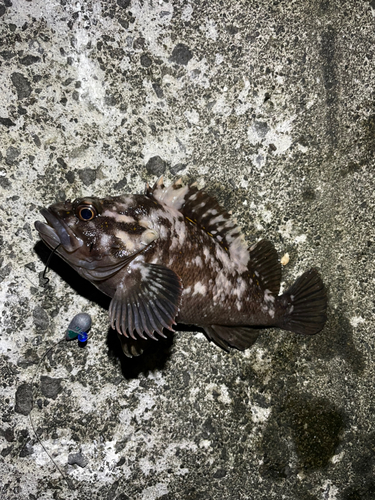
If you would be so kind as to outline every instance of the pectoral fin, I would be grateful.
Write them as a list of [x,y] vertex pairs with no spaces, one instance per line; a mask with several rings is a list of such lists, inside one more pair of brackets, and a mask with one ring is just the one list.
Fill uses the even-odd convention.
[[111,325],[119,334],[136,339],[134,331],[143,339],[150,338],[157,340],[154,334],[155,332],[164,337],[163,328],[171,330],[178,312],[182,290],[181,280],[174,271],[164,266],[153,264],[142,264],[137,264],[126,273],[123,280],[119,285],[110,304],[109,313]]
[[209,339],[216,343],[221,348],[228,352],[230,346],[242,351],[253,345],[259,334],[259,330],[250,327],[238,326],[239,327],[233,326],[211,325],[204,328]]

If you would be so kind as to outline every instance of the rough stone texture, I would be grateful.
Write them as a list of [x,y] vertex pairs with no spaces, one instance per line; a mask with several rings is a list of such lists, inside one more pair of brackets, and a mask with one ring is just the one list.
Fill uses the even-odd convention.
[[26,416],[31,412],[33,404],[32,395],[32,386],[27,383],[22,383],[17,389],[15,396],[15,412]]
[[77,454],[72,454],[68,456],[68,462],[70,465],[74,465],[75,464],[82,468],[86,467],[87,463],[88,465],[88,460],[80,453],[75,453]]
[[[5,500],[34,499],[206,499],[367,500],[375,497],[374,354],[374,207],[375,99],[374,90],[375,2],[343,0],[203,2],[199,1],[71,0],[0,1],[1,44],[0,49],[0,163],[1,253],[0,262],[1,352],[0,497]],[[197,179],[235,215],[251,243],[263,237],[272,240],[281,256],[288,252],[290,260],[283,270],[284,287],[312,265],[321,269],[331,302],[326,330],[312,339],[273,330],[265,331],[251,351],[226,354],[195,332],[183,331],[135,359],[121,357],[116,337],[108,328],[107,301],[54,256],[47,285],[41,274],[49,253],[38,241],[33,225],[42,206],[67,198],[141,191],[145,181],[153,182],[160,165],[169,180],[176,171],[186,180]],[[68,323],[79,310],[93,316],[92,337],[84,349],[63,340]],[[32,383],[35,396],[31,417],[38,436],[69,482],[60,475],[38,441],[21,402],[24,388]],[[43,394],[43,377],[62,381],[51,399]],[[60,339],[44,359],[34,380],[38,359]],[[84,469],[71,460],[72,455],[88,460]]]
[[61,383],[61,379],[54,379],[50,377],[46,376],[41,376],[40,379],[40,385],[41,393],[47,398],[49,398],[56,399],[58,395],[62,390]]

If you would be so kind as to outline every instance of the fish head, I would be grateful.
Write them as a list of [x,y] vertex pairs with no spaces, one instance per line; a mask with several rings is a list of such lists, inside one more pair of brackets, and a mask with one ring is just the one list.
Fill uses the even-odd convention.
[[64,260],[86,278],[92,281],[101,281],[111,276],[149,247],[158,237],[158,232],[153,229],[151,222],[145,215],[145,209],[140,204],[136,194],[135,196],[104,198],[86,197],[53,204],[47,208],[42,208],[41,213],[47,222],[36,221],[35,226],[41,238],[48,247],[55,250]]

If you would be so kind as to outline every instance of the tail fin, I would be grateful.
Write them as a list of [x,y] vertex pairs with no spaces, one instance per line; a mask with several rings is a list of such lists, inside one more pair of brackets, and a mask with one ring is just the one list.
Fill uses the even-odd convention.
[[281,306],[285,308],[285,313],[278,326],[283,329],[297,333],[312,335],[317,333],[322,330],[326,321],[327,298],[324,285],[318,272],[316,269],[310,269],[297,279],[295,283],[280,297]]

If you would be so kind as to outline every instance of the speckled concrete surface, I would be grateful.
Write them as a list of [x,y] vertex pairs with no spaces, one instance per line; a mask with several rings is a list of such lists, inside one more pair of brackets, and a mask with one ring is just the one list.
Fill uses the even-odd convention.
[[[365,500],[375,498],[374,351],[374,173],[375,131],[374,87],[375,1],[285,1],[140,1],[4,0],[0,5],[1,40],[0,53],[1,338],[0,497],[5,500],[34,499],[212,499]],[[136,359],[123,358],[107,320],[107,301],[55,257],[46,288],[41,277],[48,252],[38,240],[33,224],[41,207],[66,198],[142,191],[145,180],[152,182],[163,172],[170,181],[176,174],[203,184],[238,218],[250,243],[260,238],[272,239],[280,255],[289,254],[290,260],[283,270],[284,287],[312,265],[320,268],[328,289],[330,308],[326,329],[313,339],[273,330],[265,331],[252,350],[227,354],[212,345],[200,333],[185,331]],[[35,374],[44,352],[61,339],[70,320],[80,310],[93,315],[93,335],[85,349],[64,341],[48,354]],[[58,473],[32,431],[29,415],[43,443],[69,481]]]

